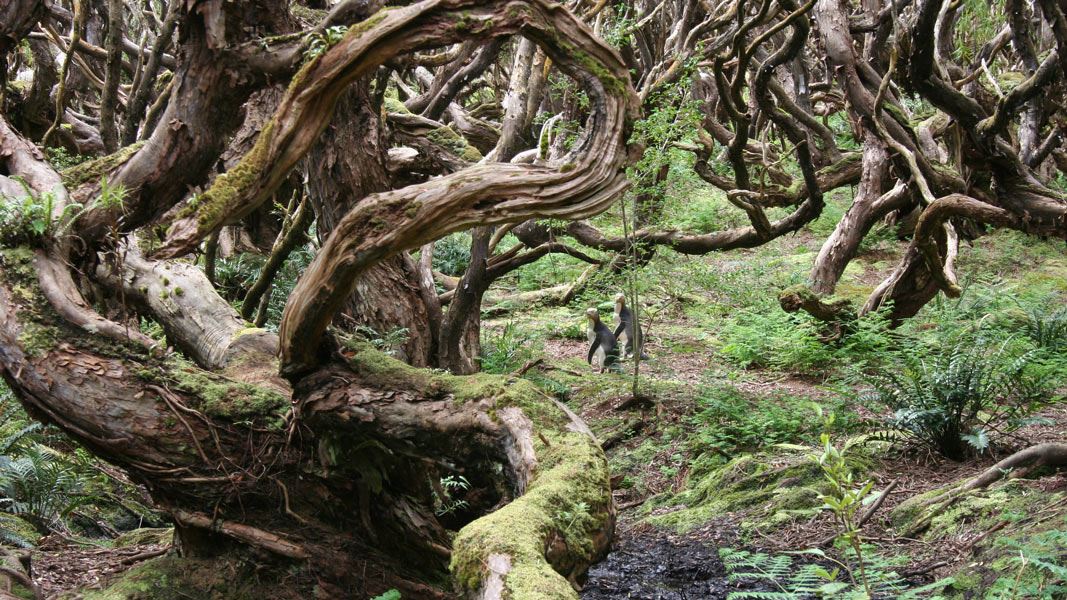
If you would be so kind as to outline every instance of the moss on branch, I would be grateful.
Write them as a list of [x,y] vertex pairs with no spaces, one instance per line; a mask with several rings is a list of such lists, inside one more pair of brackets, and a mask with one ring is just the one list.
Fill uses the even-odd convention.
[[566,599],[578,598],[574,588],[556,569],[567,571],[578,565],[587,565],[594,560],[596,551],[592,537],[608,526],[611,518],[607,504],[610,474],[602,453],[587,435],[575,432],[542,434],[551,446],[541,441],[534,445],[540,462],[537,474],[523,496],[497,511],[475,521],[460,531],[454,542],[451,567],[454,579],[467,590],[481,588],[489,574],[486,561],[492,554],[510,557],[511,569],[503,578],[508,597],[516,600],[557,598]]

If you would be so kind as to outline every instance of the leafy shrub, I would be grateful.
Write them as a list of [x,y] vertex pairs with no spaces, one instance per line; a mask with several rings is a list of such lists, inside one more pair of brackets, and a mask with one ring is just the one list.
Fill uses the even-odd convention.
[[889,425],[905,433],[915,442],[954,460],[961,460],[968,452],[968,448],[981,452],[989,448],[991,435],[1008,433],[1026,423],[1025,419],[1048,402],[1048,379],[1033,375],[1030,368],[1035,353],[1031,351],[1015,356],[1006,350],[1007,343],[994,350],[981,339],[965,339],[946,352],[902,354],[898,368],[883,368],[867,379],[873,390],[869,397],[895,411]]
[[92,156],[76,154],[72,154],[63,147],[49,147],[44,149],[48,160],[56,171],[62,171],[82,163],[90,159]]
[[456,233],[435,241],[433,255],[433,268],[447,275],[454,276],[461,276],[467,269],[470,262],[470,254],[471,238],[469,234],[463,233]]

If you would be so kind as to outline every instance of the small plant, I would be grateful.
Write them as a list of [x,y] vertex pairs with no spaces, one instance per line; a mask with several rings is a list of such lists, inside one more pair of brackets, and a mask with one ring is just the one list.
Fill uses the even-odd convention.
[[510,373],[518,369],[536,354],[531,346],[531,338],[520,333],[514,323],[508,322],[499,334],[487,333],[482,341],[480,362],[482,370],[487,373],[498,374]]
[[470,484],[466,477],[449,475],[439,479],[439,487],[432,488],[434,511],[437,516],[443,516],[468,508],[468,503],[464,500],[454,497],[470,488]]
[[905,433],[914,441],[953,460],[961,460],[971,451],[983,452],[988,450],[993,436],[1009,433],[1026,423],[1025,419],[1049,402],[1047,376],[1034,376],[1027,372],[1035,353],[1029,352],[1013,357],[1006,349],[1006,343],[993,350],[980,341],[964,340],[947,352],[924,356],[920,354],[903,355],[899,367],[881,370],[867,380],[873,388],[871,398],[895,411],[889,426]]
[[316,58],[324,53],[343,39],[348,30],[346,26],[332,26],[327,28],[323,32],[313,34],[305,54],[305,59],[310,60]]
[[98,206],[105,209],[122,208],[127,191],[124,185],[120,183],[116,184],[111,184],[105,175],[100,182],[100,191],[97,198],[94,202],[94,206]]
[[562,510],[557,513],[557,520],[562,523],[560,530],[565,542],[570,546],[574,547],[580,543],[579,540],[583,539],[584,533],[590,525],[592,525],[593,517],[590,510],[590,506],[585,501],[579,501],[569,510]]
[[390,589],[384,593],[371,599],[372,600],[401,600],[402,598],[401,594],[398,590],[394,589]]
[[401,327],[382,333],[371,327],[364,325],[360,325],[355,328],[356,335],[368,342],[377,349],[391,356],[395,356],[408,341],[410,334],[409,329]]
[[[824,433],[820,436],[824,452],[812,458],[817,462],[830,485],[829,492],[820,494],[825,507],[832,511],[840,529],[838,537],[853,551],[858,567],[860,581],[868,597],[871,597],[871,584],[866,568],[860,534],[859,512],[865,499],[873,488],[873,481],[856,481],[852,470],[844,456],[845,449],[838,449],[831,441],[829,433]],[[832,413],[827,419],[828,427],[833,423],[834,417]],[[856,581],[852,571],[843,564],[849,572],[851,578]]]

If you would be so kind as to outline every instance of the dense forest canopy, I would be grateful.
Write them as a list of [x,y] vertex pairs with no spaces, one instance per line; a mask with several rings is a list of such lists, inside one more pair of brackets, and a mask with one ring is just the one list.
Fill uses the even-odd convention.
[[[827,346],[847,337],[867,314],[899,327],[937,297],[959,298],[968,243],[1005,228],[1044,239],[1067,239],[1067,106],[1067,4],[1053,0],[986,4],[969,0],[723,0],[552,1],[548,0],[293,0],[8,0],[0,11],[0,372],[26,410],[129,475],[173,521],[183,557],[247,554],[262,562],[301,565],[297,581],[331,597],[363,597],[396,588],[407,597],[568,598],[610,546],[616,519],[611,473],[600,442],[572,409],[523,377],[534,361],[502,377],[483,374],[482,308],[571,305],[598,273],[632,278],[664,252],[695,256],[760,247],[803,231],[823,216],[830,194],[852,195],[833,228],[823,231],[806,282],[774,290],[781,310],[809,315]],[[896,263],[861,303],[834,293],[870,235],[893,226]],[[493,287],[524,268],[560,255],[588,266],[572,281],[529,291]],[[706,227],[675,202],[697,186],[714,189],[733,216]],[[1062,444],[1028,449],[998,467],[1067,460]],[[642,306],[636,283],[625,291],[638,323],[634,362],[640,369]],[[968,453],[958,431],[933,442],[954,460]],[[439,511],[456,480],[469,492],[456,510]],[[16,567],[0,575],[25,585]]]

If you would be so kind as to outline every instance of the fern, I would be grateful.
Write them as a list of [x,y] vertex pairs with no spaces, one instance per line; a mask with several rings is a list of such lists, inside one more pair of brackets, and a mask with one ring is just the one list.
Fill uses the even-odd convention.
[[968,447],[977,452],[986,452],[991,445],[990,432],[1007,433],[1019,427],[1025,418],[1047,403],[1048,378],[1031,376],[1028,369],[1037,356],[1033,351],[1012,357],[1006,349],[1007,343],[993,350],[980,341],[970,340],[957,343],[950,351],[926,357],[913,355],[902,356],[902,365],[876,373],[867,379],[873,390],[871,398],[895,411],[889,426],[904,433],[914,441],[954,460],[961,460],[967,453]]
[[[811,555],[831,563],[838,562],[816,548],[794,553],[773,555],[721,547],[719,555],[728,572],[728,580],[735,583],[761,584],[778,588],[774,590],[748,590],[731,592],[726,600],[804,600],[822,598],[848,600],[868,597],[863,586],[841,577],[843,570],[839,568],[828,569],[819,563],[811,562],[796,565],[794,555]],[[910,589],[908,584],[886,559],[872,552],[866,552],[867,574],[871,587],[871,597],[877,599],[916,600],[929,597],[953,582],[949,578],[927,585]]]
[[76,472],[68,463],[59,460],[54,451],[42,445],[35,445],[25,449],[21,456],[15,457],[6,455],[0,456],[0,510],[18,515],[27,516],[40,525],[51,530],[66,530],[62,519],[85,500],[79,496],[80,486]]

